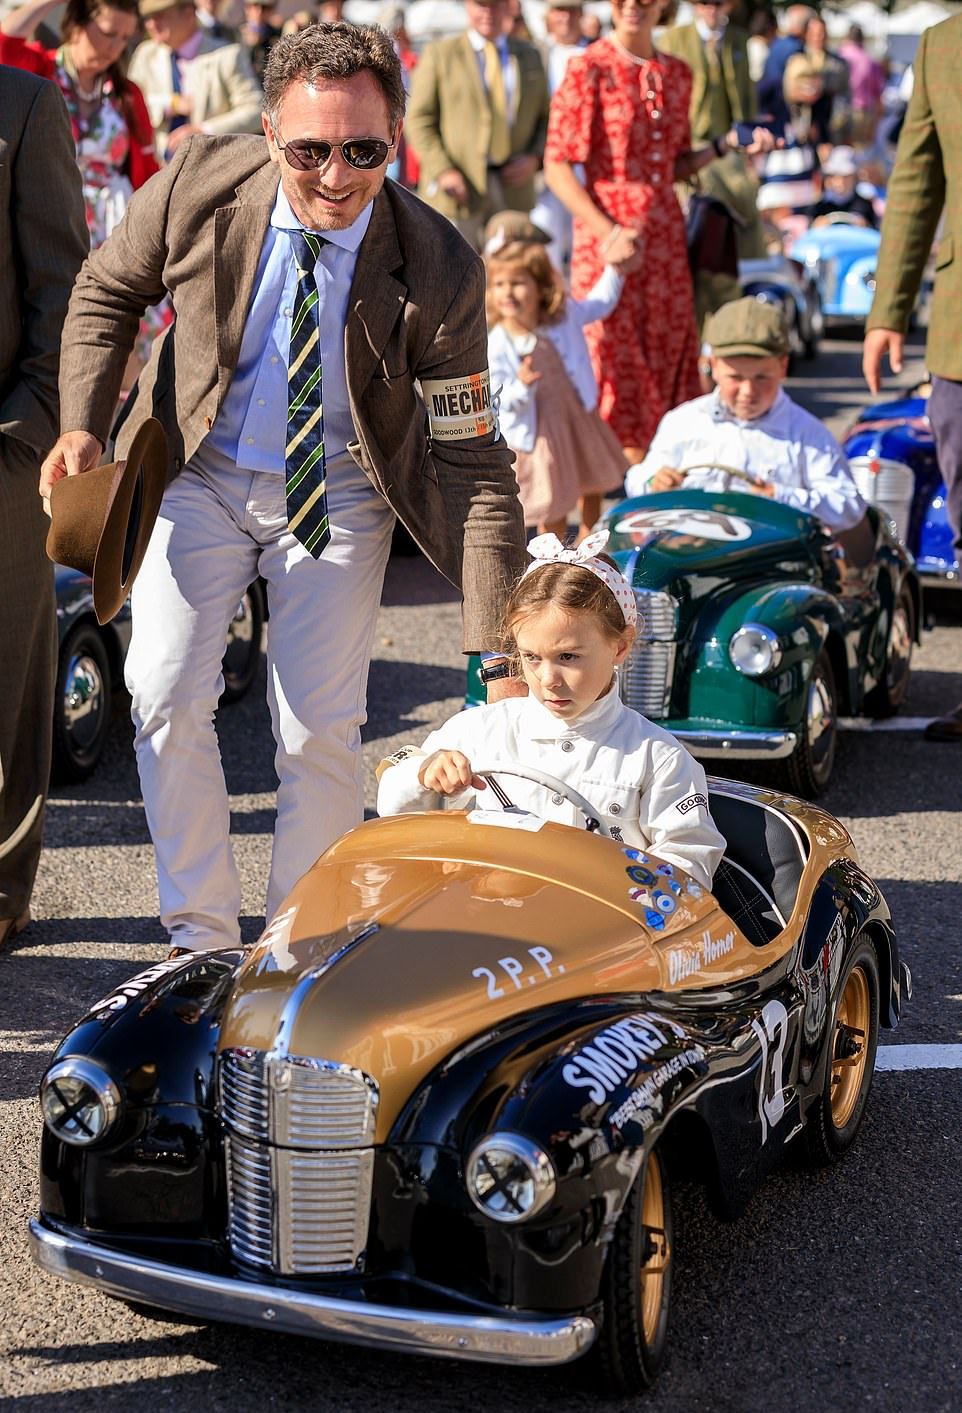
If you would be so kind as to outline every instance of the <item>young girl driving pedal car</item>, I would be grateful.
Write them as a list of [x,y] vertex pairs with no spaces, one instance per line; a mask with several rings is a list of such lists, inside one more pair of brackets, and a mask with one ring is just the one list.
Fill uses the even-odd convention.
[[[616,839],[650,850],[708,887],[726,845],[709,814],[705,771],[669,733],[622,703],[615,670],[626,661],[637,633],[634,591],[612,561],[599,553],[607,539],[607,531],[590,535],[577,549],[565,550],[554,535],[542,535],[528,546],[534,560],[512,592],[505,613],[503,637],[530,690],[528,697],[512,697],[458,714],[429,736],[420,750],[404,748],[379,766],[378,812],[382,815],[437,808],[439,797],[475,793],[474,808],[501,809],[497,796],[475,772],[477,768],[534,768],[567,784],[590,801]],[[498,781],[516,806],[548,820],[582,826],[582,815],[572,803],[534,782],[506,776]]]

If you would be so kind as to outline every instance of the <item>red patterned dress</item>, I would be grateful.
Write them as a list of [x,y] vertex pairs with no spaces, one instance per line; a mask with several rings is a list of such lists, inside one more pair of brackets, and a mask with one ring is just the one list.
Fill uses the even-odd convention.
[[[691,148],[688,110],[693,77],[686,63],[664,53],[651,60],[638,60],[610,38],[597,41],[569,63],[563,82],[552,98],[545,159],[584,165],[587,194],[614,222],[640,231],[643,266],[628,276],[620,302],[608,319],[585,329],[599,387],[599,410],[623,446],[647,447],[664,412],[701,393],[697,370],[698,344],[684,222],[673,188],[673,167],[677,155]],[[583,298],[601,274],[604,262],[595,236],[576,218],[571,279],[573,297]]]

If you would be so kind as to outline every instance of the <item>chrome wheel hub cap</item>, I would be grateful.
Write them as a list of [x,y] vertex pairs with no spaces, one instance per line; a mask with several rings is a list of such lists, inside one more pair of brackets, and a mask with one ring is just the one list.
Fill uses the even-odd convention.
[[71,659],[66,675],[64,688],[63,709],[65,725],[74,743],[82,750],[88,747],[96,740],[105,707],[105,684],[99,668],[94,659],[86,655],[80,655]]

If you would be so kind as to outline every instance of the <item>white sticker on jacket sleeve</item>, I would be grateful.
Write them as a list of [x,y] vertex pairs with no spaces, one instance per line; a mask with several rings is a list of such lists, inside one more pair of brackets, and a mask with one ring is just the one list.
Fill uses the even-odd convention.
[[491,403],[490,378],[488,369],[480,372],[450,379],[423,379],[421,384],[425,403],[428,412],[431,436],[434,440],[455,442],[487,435],[495,429],[495,418]]

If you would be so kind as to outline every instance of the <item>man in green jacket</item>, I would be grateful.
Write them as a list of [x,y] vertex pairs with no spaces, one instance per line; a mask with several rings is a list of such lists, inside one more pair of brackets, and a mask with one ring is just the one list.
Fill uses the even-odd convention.
[[535,199],[534,176],[541,166],[547,130],[549,100],[547,80],[541,58],[533,45],[504,35],[508,0],[465,0],[466,32],[428,44],[414,70],[406,129],[407,137],[420,162],[419,196],[451,220],[478,249],[485,221],[498,210],[530,211]]
[[[693,72],[693,83],[689,111],[692,141],[695,148],[725,134],[737,123],[753,120],[757,105],[749,69],[746,31],[728,22],[731,0],[701,0],[693,5],[693,22],[667,28],[658,38],[658,48],[683,60]],[[725,203],[739,222],[737,233],[738,254],[740,259],[763,258],[766,253],[764,235],[756,204],[757,180],[742,152],[730,152],[698,175],[700,191]],[[741,295],[739,280],[727,275],[697,271],[695,278],[696,313],[700,323],[724,303]]]
[[[940,470],[947,488],[947,510],[954,531],[957,557],[962,561],[962,341],[959,337],[959,311],[962,306],[962,149],[957,138],[962,129],[962,95],[957,78],[962,67],[962,17],[954,17],[924,32],[914,62],[914,88],[900,139],[895,167],[888,187],[876,279],[876,291],[863,345],[863,371],[872,393],[879,392],[883,359],[886,355],[894,373],[902,370],[904,337],[940,218],[945,213],[944,227],[936,258],[936,276],[925,357],[933,386],[927,409],[935,438]],[[962,705],[926,729],[926,739],[962,741]],[[954,241],[960,241],[959,259],[955,260]]]

